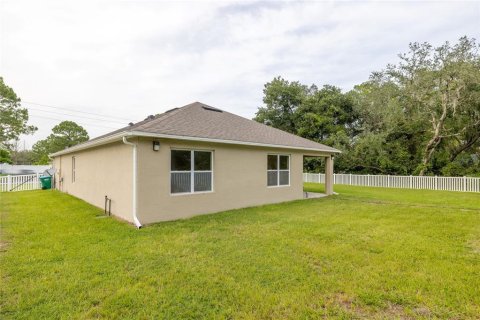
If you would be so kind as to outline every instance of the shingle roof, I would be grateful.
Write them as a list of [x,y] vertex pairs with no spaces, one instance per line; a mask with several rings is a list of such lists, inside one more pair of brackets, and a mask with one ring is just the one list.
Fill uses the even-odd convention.
[[279,146],[280,147],[289,147],[300,149],[316,150],[331,153],[339,153],[339,150],[324,145],[286,132],[239,116],[207,105],[199,102],[196,102],[180,108],[176,108],[151,118],[120,129],[91,140],[87,143],[121,133],[142,133],[154,135],[156,134],[161,135],[174,136],[178,138],[187,137],[191,140],[193,138],[215,140],[234,144],[237,142],[241,144],[249,143],[253,144]]

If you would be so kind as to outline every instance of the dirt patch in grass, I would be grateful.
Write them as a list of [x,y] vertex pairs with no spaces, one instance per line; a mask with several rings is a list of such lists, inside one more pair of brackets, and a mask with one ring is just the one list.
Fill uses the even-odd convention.
[[474,240],[470,240],[467,245],[474,253],[479,254],[480,254],[480,239],[472,239]]
[[4,252],[7,251],[7,250],[9,243],[5,241],[1,240],[0,241],[0,252]]
[[422,318],[430,318],[432,315],[428,307],[423,306],[419,306],[412,309],[392,302],[388,302],[385,308],[370,308],[361,304],[354,298],[345,293],[341,292],[333,296],[327,303],[330,307],[333,305],[337,306],[355,319],[399,319],[406,320]]
[[353,298],[342,292],[335,295],[331,300],[331,302],[336,304],[349,311],[357,311],[358,307],[354,304],[354,298]]

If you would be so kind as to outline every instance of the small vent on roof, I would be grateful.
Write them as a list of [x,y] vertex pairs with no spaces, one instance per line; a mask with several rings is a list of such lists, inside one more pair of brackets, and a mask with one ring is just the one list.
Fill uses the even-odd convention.
[[177,110],[179,108],[174,108],[170,109],[164,112],[167,113]]
[[130,126],[133,126],[134,124],[135,123],[131,122],[127,124]]
[[211,107],[206,106],[202,106],[202,108],[208,111],[218,112],[222,113],[223,112],[222,110]]
[[155,116],[153,115],[149,115],[149,117],[148,115],[146,119],[145,117],[145,120],[151,120],[155,119]]

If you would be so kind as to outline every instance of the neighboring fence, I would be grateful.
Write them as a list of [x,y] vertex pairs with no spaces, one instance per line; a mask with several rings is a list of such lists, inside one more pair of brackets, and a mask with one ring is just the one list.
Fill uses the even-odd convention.
[[0,163],[0,174],[21,175],[25,175],[38,173],[42,173],[46,170],[52,167],[51,165],[12,165],[4,163]]
[[0,176],[0,192],[21,191],[41,189],[41,184],[39,178],[41,174],[37,174],[23,175],[16,175]]
[[[366,175],[344,174],[334,174],[334,184],[341,184],[361,186],[381,187],[392,188],[426,189],[433,190],[461,191],[466,192],[480,192],[480,178],[470,177],[451,177],[429,176],[405,176],[383,175]],[[325,183],[325,174],[308,173],[304,173],[303,178],[304,182]]]

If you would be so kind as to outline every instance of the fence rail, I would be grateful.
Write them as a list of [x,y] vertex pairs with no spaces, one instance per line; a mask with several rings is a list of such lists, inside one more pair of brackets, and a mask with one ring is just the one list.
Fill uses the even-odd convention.
[[23,191],[41,189],[41,185],[39,177],[41,175],[37,173],[38,174],[20,175],[16,175],[0,176],[0,192]]
[[[362,186],[393,188],[423,189],[434,190],[458,191],[469,192],[480,192],[480,178],[470,177],[452,177],[430,176],[405,176],[383,175],[366,175],[344,174],[334,174],[334,184],[340,184]],[[303,173],[303,182],[324,183],[325,181],[325,174],[309,173]]]
[[[480,178],[470,177],[451,177],[429,176],[404,176],[382,175],[366,175],[344,174],[334,174],[334,184],[340,184],[362,186],[394,188],[424,189],[435,190],[457,191],[470,192],[480,192]],[[39,178],[40,174],[31,174],[29,175],[12,175],[0,177],[0,192],[21,191],[41,189],[41,184]],[[325,175],[314,173],[303,173],[303,182],[325,183]]]

